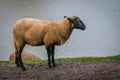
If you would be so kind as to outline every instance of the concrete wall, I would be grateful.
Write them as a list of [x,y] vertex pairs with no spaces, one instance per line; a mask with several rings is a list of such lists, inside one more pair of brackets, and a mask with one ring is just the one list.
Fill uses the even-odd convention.
[[[0,0],[0,60],[8,60],[10,53],[14,51],[12,31],[13,24],[19,19],[25,17],[37,18],[42,19],[53,19],[58,21],[62,20],[64,15],[68,16],[71,15],[75,15],[80,17],[86,25],[87,27],[86,31],[74,30],[70,38],[67,42],[67,43],[59,47],[56,47],[56,52],[55,56],[58,57],[72,57],[91,56],[108,56],[120,54],[120,0]],[[25,50],[33,53],[37,55],[41,58],[43,59],[47,59],[47,56],[46,51],[44,46],[40,47],[33,47],[26,45]]]

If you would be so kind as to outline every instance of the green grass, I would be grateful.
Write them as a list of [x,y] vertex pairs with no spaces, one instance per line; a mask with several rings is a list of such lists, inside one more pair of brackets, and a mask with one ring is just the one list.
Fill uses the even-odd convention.
[[[116,56],[101,57],[85,57],[71,58],[59,58],[55,60],[58,62],[69,62],[76,61],[89,62],[101,63],[110,61],[111,60],[120,60],[120,55],[118,55]],[[24,61],[24,63],[29,64],[38,64],[36,63],[46,64],[47,62],[47,60],[30,60],[28,61]],[[14,64],[14,62],[6,61],[0,61],[0,66],[6,65],[9,64]]]
[[83,57],[79,58],[60,58],[56,60],[59,62],[63,62],[63,61],[67,62],[76,61],[89,62],[105,62],[109,60],[107,57],[107,59],[104,57]]
[[112,60],[120,60],[120,55],[116,55],[118,56],[114,56],[102,57],[85,57],[71,58],[61,58],[57,59],[58,62],[62,62],[63,61],[67,62],[76,61],[89,62],[99,62],[97,63],[102,62],[106,62]]
[[114,79],[116,80],[120,80],[120,76],[119,78]]

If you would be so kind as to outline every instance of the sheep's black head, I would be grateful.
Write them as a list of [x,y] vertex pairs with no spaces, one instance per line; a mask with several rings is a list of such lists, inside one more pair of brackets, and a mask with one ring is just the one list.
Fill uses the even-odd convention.
[[77,29],[85,30],[86,28],[85,24],[81,21],[79,17],[75,16],[69,16],[71,17],[64,16],[64,18],[67,18],[70,22],[74,24],[74,28]]

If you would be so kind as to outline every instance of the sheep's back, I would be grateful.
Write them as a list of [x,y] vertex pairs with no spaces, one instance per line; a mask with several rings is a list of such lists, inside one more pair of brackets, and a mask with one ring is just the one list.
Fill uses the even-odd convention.
[[47,32],[48,33],[52,31],[54,27],[57,27],[57,23],[56,25],[57,22],[52,20],[42,20],[27,18],[25,18],[20,20],[15,24],[14,28],[14,32],[17,33],[17,37],[18,35],[22,36],[22,37],[26,43],[30,44],[31,45],[43,45],[44,43],[44,41],[43,40]]

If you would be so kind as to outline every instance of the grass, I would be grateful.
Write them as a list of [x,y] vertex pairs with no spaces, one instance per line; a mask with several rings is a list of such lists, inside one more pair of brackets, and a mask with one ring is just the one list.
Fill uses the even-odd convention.
[[120,55],[117,55],[115,56],[102,57],[85,57],[71,58],[63,58],[55,59],[59,62],[60,62],[64,61],[67,62],[76,61],[89,62],[99,62],[97,63],[101,62],[99,63],[104,62],[106,62],[112,60],[120,60]]
[[[55,60],[58,62],[69,62],[76,61],[89,62],[101,63],[106,62],[112,60],[120,60],[120,55],[117,55],[115,56],[101,57],[85,57],[71,58],[59,58]],[[29,64],[34,64],[38,63],[45,64],[47,63],[47,60],[30,60],[28,61],[24,61],[24,63]],[[0,66],[6,65],[9,64],[14,64],[14,62],[6,61],[0,61]]]
[[114,79],[116,80],[120,80],[120,76],[119,78]]

